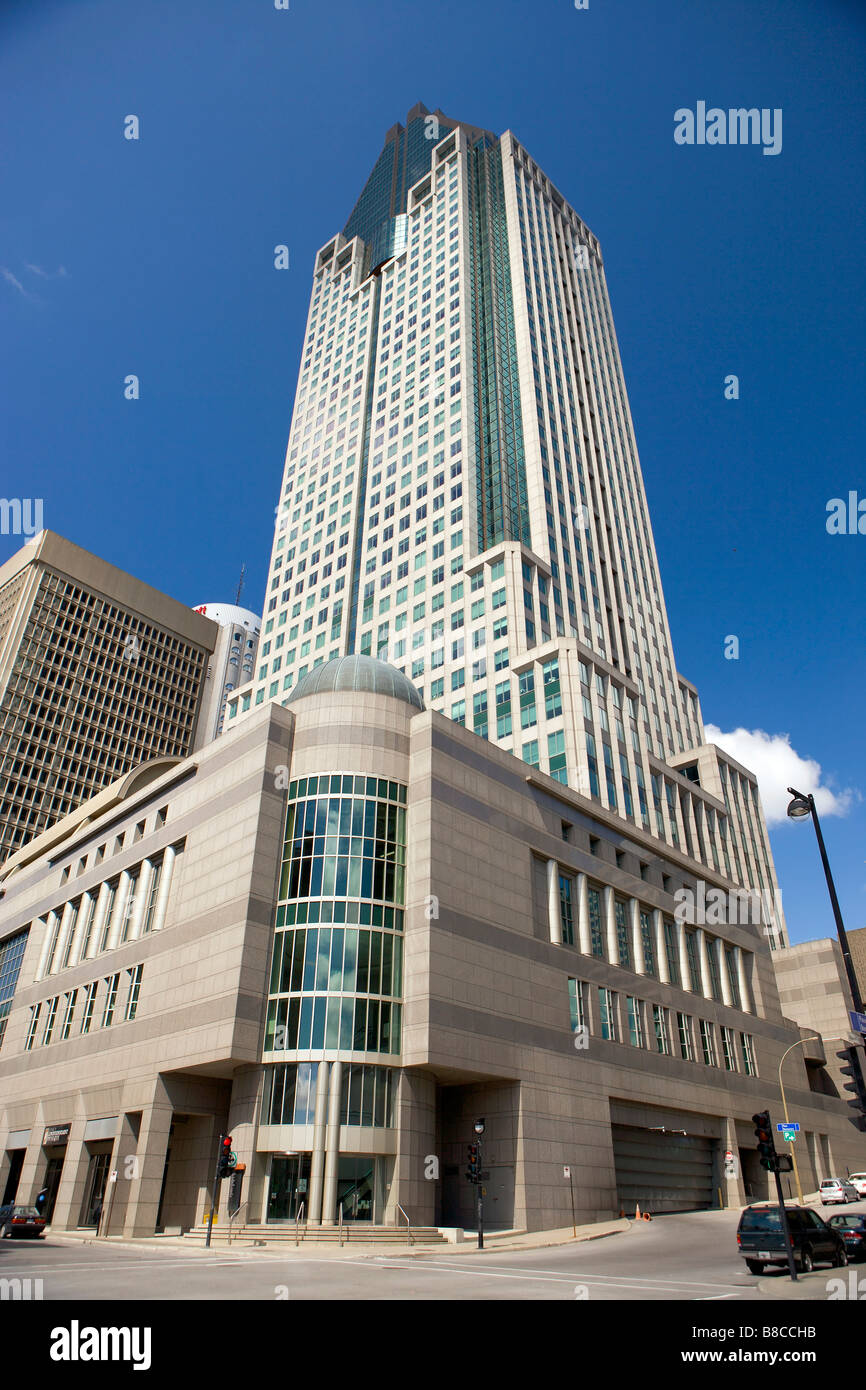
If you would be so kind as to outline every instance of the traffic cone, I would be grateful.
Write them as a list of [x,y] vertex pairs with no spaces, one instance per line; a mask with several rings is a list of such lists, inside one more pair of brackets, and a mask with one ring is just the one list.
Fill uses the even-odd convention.
[[636,1204],[635,1216],[634,1220],[641,1220],[641,1213],[640,1209],[639,1204]]

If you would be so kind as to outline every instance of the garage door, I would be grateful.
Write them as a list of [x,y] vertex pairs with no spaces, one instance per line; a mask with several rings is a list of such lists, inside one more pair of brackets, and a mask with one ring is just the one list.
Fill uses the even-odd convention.
[[636,1127],[613,1124],[612,1133],[619,1205],[631,1215],[636,1204],[652,1213],[693,1210],[712,1207],[714,1203],[713,1181],[715,1148],[718,1141],[707,1137],[667,1133]]

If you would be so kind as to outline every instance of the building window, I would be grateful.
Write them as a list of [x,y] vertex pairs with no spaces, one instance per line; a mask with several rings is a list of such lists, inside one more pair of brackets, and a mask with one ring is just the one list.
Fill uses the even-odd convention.
[[653,1004],[653,1021],[657,1050],[661,1055],[670,1055],[670,1044],[668,1020],[668,1010],[657,1004]]
[[570,977],[568,981],[571,1027],[573,1032],[587,1028],[586,983]]
[[125,1021],[131,1021],[136,1017],[143,969],[143,964],[139,964],[127,970],[128,982],[128,991],[125,1015]]
[[729,1071],[736,1071],[736,1056],[733,1031],[723,1025],[721,1029],[722,1047],[725,1069]]
[[615,903],[615,919],[619,964],[625,968],[630,969],[631,963],[626,904],[616,898]]
[[604,1040],[618,1041],[616,1019],[617,997],[616,993],[603,986],[599,986],[598,991],[601,1028],[601,1035]]
[[574,945],[573,908],[573,880],[565,875],[559,875],[559,882],[562,934],[563,944]]
[[47,1014],[42,1041],[43,1046],[50,1044],[52,1036],[57,1012],[59,996],[56,996],[48,1001],[47,1010]]
[[667,919],[663,919],[663,930],[666,960],[671,984],[681,986],[680,965],[675,923]]
[[641,1001],[631,996],[627,996],[627,1005],[629,1036],[630,1044],[641,1049],[644,1045],[641,1013],[642,1005]]
[[702,1019],[700,1022],[700,1030],[702,1050],[704,1063],[709,1066],[716,1066],[717,1062],[714,1035],[714,1029],[712,1024]]
[[750,1035],[744,1033],[740,1033],[741,1050],[743,1061],[745,1074],[749,1076],[753,1076],[757,1075],[755,1063],[753,1039]]
[[164,861],[161,857],[153,865],[148,892],[147,904],[142,925],[142,935],[148,934],[153,927],[159,888],[163,870]]
[[0,1048],[2,1044],[12,1003],[30,930],[24,930],[0,943]]
[[735,947],[725,945],[724,950],[725,962],[733,1005],[736,1009],[741,1009],[742,1005]]
[[605,958],[603,937],[601,921],[601,895],[598,889],[589,886],[588,893],[588,904],[590,929],[591,951],[592,955],[601,959]]
[[42,1005],[41,1002],[31,1007],[29,1025],[25,1045],[25,1050],[32,1050],[34,1043]]
[[686,931],[685,935],[690,978],[690,991],[702,995],[702,984],[698,948],[697,934],[692,931]]
[[78,990],[73,990],[65,995],[66,1003],[61,1032],[61,1041],[65,1041],[70,1036]]
[[98,985],[98,982],[91,982],[86,988],[84,1006],[80,1031],[83,1035],[89,1033],[92,1021]]
[[101,1026],[104,1028],[112,1025],[119,983],[119,972],[105,979],[106,989],[106,994]]
[[656,976],[654,941],[651,914],[641,908],[640,915],[640,928],[644,962],[644,968],[646,975]]
[[691,1017],[684,1013],[678,1011],[677,1018],[680,1052],[682,1059],[689,1061],[693,1061],[693,1053],[691,1023]]
[[712,999],[720,1003],[722,999],[718,952],[719,946],[718,939],[707,936],[705,942],[709,971]]

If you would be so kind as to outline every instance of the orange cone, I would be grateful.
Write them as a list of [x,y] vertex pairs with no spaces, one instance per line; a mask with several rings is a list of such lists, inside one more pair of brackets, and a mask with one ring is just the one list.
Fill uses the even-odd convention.
[[635,1213],[635,1220],[641,1219],[641,1213],[639,1205],[637,1203]]

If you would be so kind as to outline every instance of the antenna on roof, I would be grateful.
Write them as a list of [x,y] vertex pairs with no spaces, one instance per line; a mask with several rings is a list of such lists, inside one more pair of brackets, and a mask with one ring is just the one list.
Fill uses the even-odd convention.
[[242,592],[244,586],[246,571],[246,566],[244,561],[241,567],[241,571],[236,593],[236,605],[239,605]]

